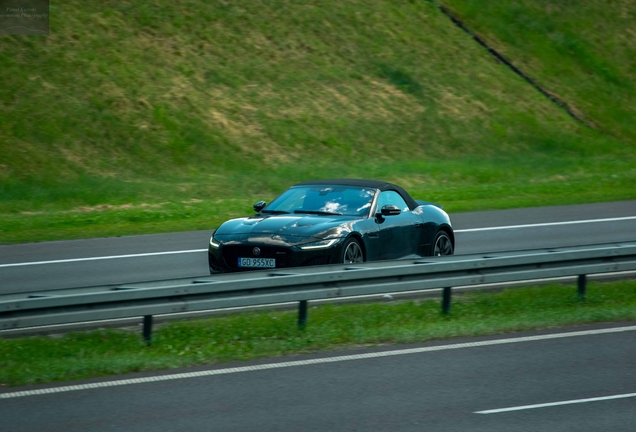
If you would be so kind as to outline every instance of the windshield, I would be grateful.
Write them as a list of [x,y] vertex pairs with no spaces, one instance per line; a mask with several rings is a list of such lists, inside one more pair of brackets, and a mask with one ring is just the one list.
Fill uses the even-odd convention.
[[286,213],[309,214],[367,216],[371,207],[375,193],[375,189],[350,186],[335,186],[331,185],[319,186],[312,185],[292,187],[274,200],[261,213],[282,214]]

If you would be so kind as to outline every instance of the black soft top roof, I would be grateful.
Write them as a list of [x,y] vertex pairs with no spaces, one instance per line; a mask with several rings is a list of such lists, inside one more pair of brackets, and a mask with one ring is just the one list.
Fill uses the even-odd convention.
[[307,181],[295,185],[295,186],[312,185],[333,185],[354,186],[379,189],[381,191],[394,191],[401,195],[411,210],[415,209],[418,205],[416,201],[402,188],[394,184],[383,181],[360,179],[343,178],[339,179],[328,179]]

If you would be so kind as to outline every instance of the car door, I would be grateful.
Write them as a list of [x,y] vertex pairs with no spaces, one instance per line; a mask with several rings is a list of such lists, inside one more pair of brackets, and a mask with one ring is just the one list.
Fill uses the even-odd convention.
[[[378,227],[380,242],[379,259],[396,259],[411,255],[417,254],[420,242],[422,221],[421,217],[412,212],[402,197],[396,191],[382,191],[379,196],[376,205],[376,223]],[[384,216],[378,215],[384,205],[396,205],[401,211],[399,215]]]

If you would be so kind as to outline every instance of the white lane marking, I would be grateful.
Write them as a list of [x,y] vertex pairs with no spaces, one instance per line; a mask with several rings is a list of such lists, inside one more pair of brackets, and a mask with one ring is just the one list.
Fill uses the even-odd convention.
[[627,394],[590,398],[555,402],[538,404],[496,409],[480,411],[474,412],[477,414],[490,414],[524,410],[540,408],[557,406],[601,401],[617,399],[636,397],[636,393]]
[[[45,261],[2,264],[0,264],[0,268],[34,265],[51,264],[112,259],[140,257],[163,255],[206,252],[208,249],[198,249],[194,250],[189,250],[149,253],[96,257],[69,259]],[[486,231],[511,229],[566,225],[601,222],[607,222],[631,220],[636,220],[636,216],[587,220],[557,222],[521,225],[516,225],[492,227],[466,229],[454,230],[455,233]]]
[[341,356],[249,366],[201,371],[197,372],[172,374],[141,378],[107,381],[86,384],[54,387],[34,390],[0,393],[0,399],[4,399],[39,395],[120,386],[181,379],[203,377],[266,370],[302,366],[387,357],[468,348],[490,346],[583,336],[636,331],[636,326],[621,327],[551,334],[501,339],[426,347]]
[[523,228],[543,227],[550,226],[569,225],[589,223],[606,222],[611,222],[631,220],[635,220],[636,216],[631,216],[627,217],[623,217],[599,219],[583,220],[572,221],[554,222],[519,225],[515,225],[492,227],[478,228],[455,230],[456,233],[467,232],[489,231],[494,230],[514,229]]
[[191,250],[173,251],[149,253],[134,254],[110,256],[81,258],[57,260],[46,261],[30,262],[20,263],[0,264],[0,268],[7,267],[12,267],[33,265],[52,264],[75,262],[101,260],[125,258],[141,257],[176,254],[193,253],[206,252],[208,249],[198,249],[196,250]]

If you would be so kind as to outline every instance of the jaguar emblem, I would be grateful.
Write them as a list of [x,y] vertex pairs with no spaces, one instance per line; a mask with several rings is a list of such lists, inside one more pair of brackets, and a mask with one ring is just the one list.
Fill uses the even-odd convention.
[[261,252],[260,248],[256,247],[252,249],[254,250],[252,251],[255,256],[261,255],[260,254]]

